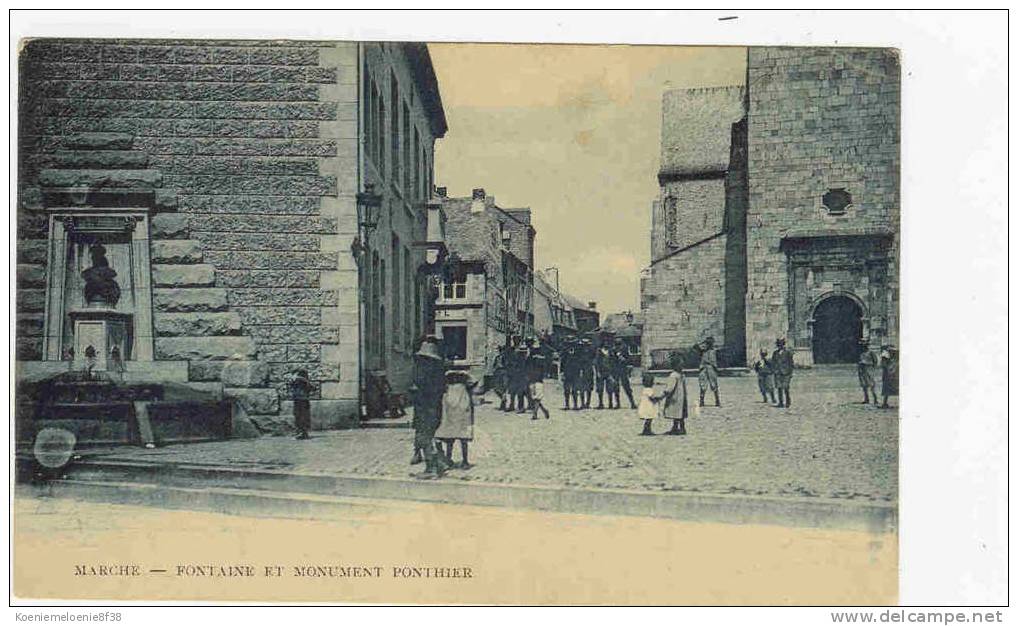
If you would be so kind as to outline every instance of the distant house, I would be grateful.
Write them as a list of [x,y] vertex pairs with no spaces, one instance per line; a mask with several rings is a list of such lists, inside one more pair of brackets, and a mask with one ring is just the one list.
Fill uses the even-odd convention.
[[623,340],[627,347],[631,363],[636,367],[640,364],[642,349],[643,317],[642,313],[634,313],[630,311],[606,315],[601,327],[602,331],[609,333],[615,337]]
[[598,329],[600,325],[600,314],[596,308],[596,301],[585,302],[567,294],[563,294],[569,305],[572,308],[576,326],[576,331],[580,333],[585,333],[592,332]]
[[436,333],[442,337],[446,352],[456,366],[468,370],[478,381],[491,374],[494,357],[510,336],[523,338],[535,335],[535,303],[533,261],[534,229],[530,224],[530,209],[503,209],[481,188],[474,189],[470,197],[450,198],[441,186],[436,190],[446,216],[446,243],[457,270],[443,282],[436,304]]

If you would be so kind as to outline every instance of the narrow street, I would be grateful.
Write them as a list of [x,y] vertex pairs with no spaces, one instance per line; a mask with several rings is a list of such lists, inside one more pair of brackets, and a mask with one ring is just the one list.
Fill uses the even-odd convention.
[[[853,368],[820,368],[797,372],[793,384],[794,406],[786,411],[761,402],[753,375],[721,379],[722,407],[707,406],[689,420],[687,437],[639,437],[641,423],[632,409],[563,411],[561,388],[555,380],[546,387],[551,419],[531,421],[529,414],[501,413],[491,401],[477,407],[474,443],[470,445],[471,470],[451,470],[443,480],[585,488],[607,488],[812,498],[829,498],[894,503],[897,496],[898,412],[861,404]],[[278,437],[169,446],[154,450],[120,448],[105,455],[107,459],[284,470],[305,473],[405,478],[420,466],[409,466],[413,433],[409,428],[365,428],[357,430],[317,431],[307,442]],[[691,400],[696,400],[697,384],[694,377],[687,382]],[[655,432],[665,432],[669,424],[655,424]],[[458,445],[453,460],[460,460]]]

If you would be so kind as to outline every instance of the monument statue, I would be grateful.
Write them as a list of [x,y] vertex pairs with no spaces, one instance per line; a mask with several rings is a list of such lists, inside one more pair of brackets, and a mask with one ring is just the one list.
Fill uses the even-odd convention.
[[84,292],[85,299],[87,304],[104,304],[111,307],[115,306],[119,300],[121,294],[121,290],[115,279],[117,272],[110,267],[106,255],[106,248],[101,244],[97,244],[90,247],[89,253],[92,259],[92,266],[82,272],[82,277],[85,281]]

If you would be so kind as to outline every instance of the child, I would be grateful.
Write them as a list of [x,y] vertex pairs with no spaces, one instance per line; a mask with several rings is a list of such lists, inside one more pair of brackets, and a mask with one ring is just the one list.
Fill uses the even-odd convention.
[[312,387],[306,370],[301,369],[296,371],[294,379],[290,382],[291,394],[294,404],[293,409],[295,421],[295,425],[298,432],[296,439],[301,440],[309,439],[310,421],[310,404],[309,399]]
[[641,400],[638,410],[638,417],[644,421],[643,431],[639,435],[646,436],[654,434],[651,428],[651,424],[653,419],[660,417],[661,407],[661,397],[655,393],[654,386],[654,375],[645,372],[642,377],[642,382],[643,388]]
[[[445,445],[445,458],[447,466],[468,469],[472,467],[468,459],[468,444],[473,438],[474,421],[475,421],[472,393],[477,383],[466,371],[448,371],[446,375],[447,387],[442,399],[442,416],[440,424],[434,435],[435,439],[443,441]],[[454,440],[459,440],[463,461],[458,466],[452,462]]]
[[768,394],[772,403],[776,403],[774,392],[774,379],[770,361],[766,349],[761,349],[759,358],[754,364],[754,369],[758,376],[758,386],[763,398],[763,403],[768,403]]

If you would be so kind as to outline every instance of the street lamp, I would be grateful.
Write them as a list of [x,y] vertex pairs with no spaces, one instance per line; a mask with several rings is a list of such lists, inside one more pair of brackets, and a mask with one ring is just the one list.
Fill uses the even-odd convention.
[[371,233],[378,225],[382,196],[374,191],[374,184],[366,183],[363,191],[356,193],[358,233],[351,245],[351,251],[357,265],[358,289],[359,298],[358,335],[358,418],[364,417],[365,399],[364,372],[365,374],[364,347],[366,339],[364,332],[364,317],[368,314],[364,281],[364,268],[367,249],[367,240]]
[[377,227],[382,203],[382,195],[374,192],[374,184],[366,183],[363,191],[356,194],[358,221],[358,234],[351,246],[351,251],[359,263],[361,258],[366,250],[366,241],[372,231]]

